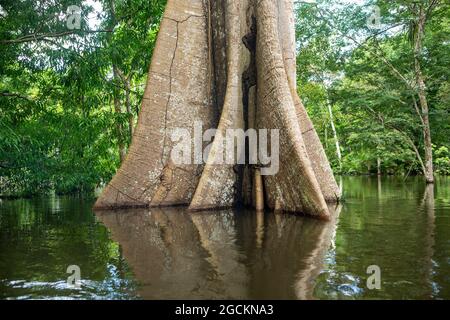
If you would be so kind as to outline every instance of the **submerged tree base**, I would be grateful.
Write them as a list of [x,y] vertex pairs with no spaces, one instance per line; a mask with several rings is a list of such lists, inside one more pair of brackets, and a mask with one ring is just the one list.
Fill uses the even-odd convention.
[[[240,203],[251,205],[260,210],[266,207],[276,211],[298,212],[325,219],[331,217],[326,202],[338,202],[340,192],[321,143],[296,90],[295,44],[293,3],[289,0],[245,0],[241,1],[227,0],[214,1],[202,0],[169,0],[162,22],[148,77],[148,81],[138,122],[128,154],[116,175],[108,185],[95,205],[95,209],[188,205],[191,210],[199,210],[232,207]],[[202,123],[205,128],[216,128],[223,136],[228,129],[278,129],[280,133],[279,172],[274,175],[261,176],[259,166],[230,164],[216,165],[214,160],[221,155],[222,141],[215,139],[210,148],[207,164],[176,165],[170,155],[175,143],[169,138],[174,129],[183,128],[193,132],[195,121]]]

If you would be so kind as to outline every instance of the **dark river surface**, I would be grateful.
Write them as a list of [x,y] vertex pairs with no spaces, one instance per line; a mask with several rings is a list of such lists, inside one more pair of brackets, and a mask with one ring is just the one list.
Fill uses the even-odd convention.
[[[140,209],[95,213],[91,209],[94,201],[75,197],[54,197],[26,200],[3,200],[0,204],[0,299],[195,299],[199,298],[220,299],[450,299],[450,178],[439,178],[434,187],[426,187],[421,178],[411,178],[405,181],[399,178],[345,177],[343,183],[345,201],[336,211],[337,221],[323,222],[299,216],[236,210],[189,214],[182,209]],[[373,265],[379,266],[381,273],[381,289],[370,290],[367,285],[368,276],[367,268]],[[81,288],[72,288],[67,283],[69,265],[79,265],[81,273]]]

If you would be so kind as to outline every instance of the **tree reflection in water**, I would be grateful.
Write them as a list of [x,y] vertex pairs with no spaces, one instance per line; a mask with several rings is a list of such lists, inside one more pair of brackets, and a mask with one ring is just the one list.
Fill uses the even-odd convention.
[[139,294],[142,298],[149,299],[308,299],[314,298],[315,279],[322,270],[324,257],[332,242],[336,228],[336,219],[330,223],[288,214],[259,213],[245,210],[226,210],[210,212],[188,213],[182,208],[145,209],[120,210],[112,212],[97,212],[97,217],[110,229],[112,238],[120,244],[124,256],[140,284]]

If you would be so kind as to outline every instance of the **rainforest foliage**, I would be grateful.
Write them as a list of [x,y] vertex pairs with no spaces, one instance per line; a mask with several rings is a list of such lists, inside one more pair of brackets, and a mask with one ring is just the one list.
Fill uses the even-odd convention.
[[[21,196],[52,192],[61,193],[90,192],[110,180],[125,155],[136,123],[152,53],[165,4],[165,0],[1,0],[0,5],[0,196]],[[319,0],[315,1],[296,1],[298,90],[310,114],[336,173],[347,174],[387,174],[408,175],[425,174],[430,154],[436,174],[450,174],[450,5],[445,1],[382,0],[378,1]]]
[[[450,3],[446,1],[411,0],[367,1],[319,1],[315,4],[307,3],[298,4],[297,14],[297,40],[299,53],[297,58],[299,91],[310,113],[335,170],[344,174],[393,174],[400,175],[423,174],[427,166],[427,148],[432,159],[435,174],[450,174],[450,81]],[[426,130],[432,131],[428,146],[425,138]],[[421,93],[421,82],[425,84]]]
[[94,190],[96,186],[111,179],[130,140],[130,127],[134,126],[145,86],[148,68],[165,4],[163,0],[97,1],[67,0],[28,0],[24,1],[2,0],[0,15],[0,158],[1,195],[28,195],[52,191],[59,193],[86,192]]

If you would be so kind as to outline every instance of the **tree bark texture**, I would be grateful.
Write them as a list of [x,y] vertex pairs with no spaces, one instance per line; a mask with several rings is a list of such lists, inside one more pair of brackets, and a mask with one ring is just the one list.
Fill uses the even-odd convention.
[[[188,205],[191,211],[232,207],[240,203],[253,204],[260,209],[264,207],[274,210],[302,213],[325,219],[331,218],[326,202],[337,202],[340,197],[340,192],[320,140],[296,90],[296,63],[293,0],[216,0],[169,0],[162,21],[148,77],[148,81],[138,121],[126,159],[95,205],[97,209],[132,207]],[[213,164],[215,159],[222,156],[223,141],[216,139],[211,143],[207,164],[175,165],[169,156],[174,144],[170,135],[174,128],[188,128],[194,137],[195,121],[203,123],[203,129],[216,128],[224,137],[227,129],[278,129],[280,133],[279,172],[275,175],[260,176],[259,165]]]
[[422,55],[423,39],[426,21],[426,13],[424,9],[420,7],[418,16],[417,29],[414,41],[414,56],[415,68],[416,82],[421,110],[422,112],[424,144],[425,154],[425,174],[426,182],[431,184],[434,183],[434,172],[433,163],[432,142],[429,118],[429,108],[426,93],[426,87],[420,60]]

